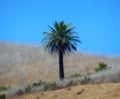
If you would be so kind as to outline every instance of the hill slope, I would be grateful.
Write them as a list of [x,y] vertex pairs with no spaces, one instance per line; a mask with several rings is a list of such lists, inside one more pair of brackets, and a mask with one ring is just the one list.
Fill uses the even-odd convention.
[[[52,55],[47,52],[46,52],[41,48],[39,46],[31,45],[25,45],[14,43],[6,43],[0,42],[0,85],[24,85],[40,80],[54,80],[58,79],[58,58],[56,54]],[[99,80],[98,82],[102,80],[102,82],[104,77],[104,82],[118,82],[120,77],[120,58],[118,57],[110,57],[98,56],[76,52],[78,53],[73,53],[64,57],[64,61],[65,73],[66,78],[68,78],[75,73],[77,73],[81,75],[93,74],[93,75],[90,76],[95,79],[100,76],[101,78],[97,79]],[[97,64],[100,62],[105,62],[110,68],[111,66],[111,70],[106,71],[101,73],[95,74],[94,73],[94,68],[99,65]],[[111,79],[112,77],[112,81]]]

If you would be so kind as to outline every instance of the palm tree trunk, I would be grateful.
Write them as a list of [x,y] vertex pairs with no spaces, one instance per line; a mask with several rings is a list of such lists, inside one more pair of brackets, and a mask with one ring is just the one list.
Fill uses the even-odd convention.
[[63,59],[63,53],[60,49],[59,52],[59,76],[60,80],[63,80],[64,78],[64,72]]

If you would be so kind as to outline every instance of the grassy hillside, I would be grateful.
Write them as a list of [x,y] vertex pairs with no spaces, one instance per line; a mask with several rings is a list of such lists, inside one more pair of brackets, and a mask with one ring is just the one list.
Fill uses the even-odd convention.
[[[0,84],[1,86],[21,85],[26,85],[33,82],[41,80],[47,81],[50,80],[57,80],[58,78],[58,57],[56,54],[52,55],[50,53],[46,52],[41,48],[39,46],[31,45],[25,45],[14,43],[10,43],[0,42]],[[116,82],[120,81],[119,76],[120,78],[120,58],[118,57],[109,57],[86,54],[79,52],[74,52],[76,53],[69,54],[64,57],[65,75],[68,80],[71,76],[72,75],[76,74],[80,74],[82,76],[86,75],[90,75],[91,78],[96,79],[97,82],[101,81],[106,82]],[[111,69],[104,72],[104,71],[99,73],[95,73],[94,69],[97,65],[98,67],[99,62],[103,62],[107,64]]]

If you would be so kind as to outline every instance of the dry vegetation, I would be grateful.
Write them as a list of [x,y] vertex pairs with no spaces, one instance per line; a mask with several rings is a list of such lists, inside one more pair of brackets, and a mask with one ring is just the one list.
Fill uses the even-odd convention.
[[[47,52],[46,52],[38,46],[32,45],[23,45],[19,44],[5,43],[1,42],[0,45],[0,86],[11,86],[13,91],[26,86],[40,80],[45,81],[50,81],[54,80],[54,81],[58,80],[58,58],[56,54],[52,55],[51,55]],[[73,53],[64,57],[65,71],[65,75],[67,79],[71,79],[72,75],[77,74],[79,74],[79,76],[84,76],[89,75],[90,78],[93,79],[90,83],[112,82],[120,82],[120,58],[118,57],[108,57],[86,54],[79,52],[75,53]],[[103,62],[107,64],[111,69],[99,73],[95,73],[94,69],[97,65],[98,67],[99,62]]]
[[80,86],[70,87],[67,88],[54,91],[40,92],[33,93],[27,94],[21,96],[17,96],[13,98],[14,97],[10,98],[9,96],[9,99],[120,99],[120,83],[114,84],[113,83],[111,84],[107,83],[109,84],[105,84],[89,85],[84,85]]

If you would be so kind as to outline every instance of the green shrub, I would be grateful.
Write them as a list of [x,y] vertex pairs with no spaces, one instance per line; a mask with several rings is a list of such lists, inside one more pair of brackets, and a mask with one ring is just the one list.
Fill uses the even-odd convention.
[[39,81],[40,82],[36,82],[32,84],[32,87],[36,87],[43,86],[44,88],[44,90],[53,89],[55,89],[57,86],[56,82],[51,82]]
[[6,91],[11,87],[0,86],[0,91]]
[[0,94],[0,99],[6,99],[6,95],[4,94]]
[[87,84],[91,79],[89,77],[85,76],[80,82],[82,83],[80,84]]
[[26,93],[28,93],[32,91],[32,86],[29,85],[27,86],[23,89],[19,89],[16,93],[16,95],[22,95]]
[[25,88],[25,92],[30,92],[32,89],[33,88],[29,85]]
[[37,87],[43,85],[45,85],[46,82],[44,81],[39,80],[41,81],[37,82],[36,82],[32,84],[33,87]]
[[53,89],[51,90],[56,89],[57,85],[55,82],[51,83],[47,82],[49,83],[46,82],[44,85],[44,89],[45,91],[49,89]]
[[81,76],[81,74],[73,73],[75,74],[71,75],[71,77],[76,78]]
[[42,81],[38,81],[40,82],[36,82],[32,84],[32,86],[37,87],[41,85],[42,83]]
[[93,69],[97,72],[98,72],[108,69],[108,68],[107,64],[103,62],[99,62],[99,66]]

